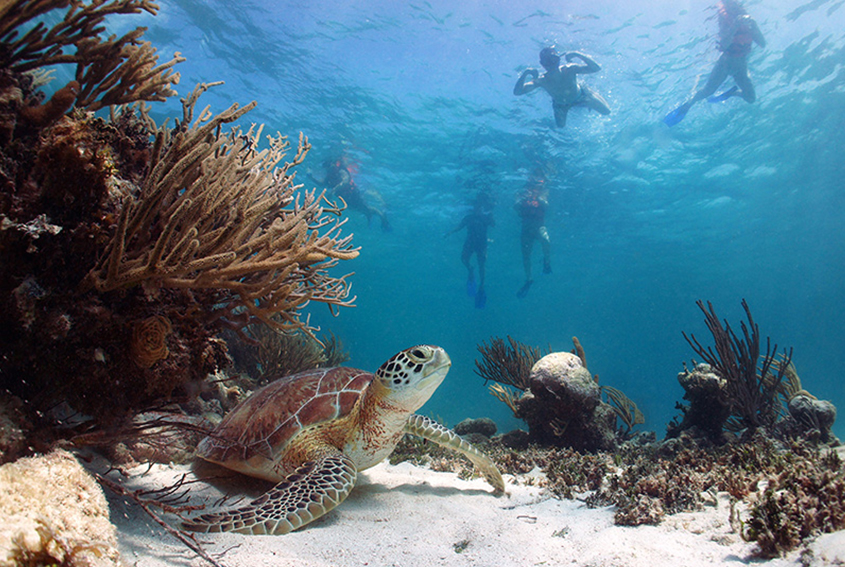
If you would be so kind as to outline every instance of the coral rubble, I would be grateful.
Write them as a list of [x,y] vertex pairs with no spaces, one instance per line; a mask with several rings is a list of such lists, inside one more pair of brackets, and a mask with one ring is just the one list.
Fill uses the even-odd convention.
[[[805,440],[784,444],[765,436],[762,430],[745,441],[720,445],[702,444],[687,436],[644,445],[626,441],[613,451],[581,452],[572,449],[532,445],[515,451],[504,444],[504,436],[494,438],[484,449],[505,475],[515,475],[512,481],[544,486],[555,497],[580,500],[592,507],[612,506],[615,524],[631,526],[659,524],[669,515],[698,510],[705,506],[715,506],[734,529],[735,538],[758,543],[754,555],[765,559],[781,555],[808,543],[821,534],[845,529],[845,469],[840,453],[827,447],[819,447]],[[431,445],[405,439],[390,458],[392,463],[408,460],[425,464],[436,470],[453,471],[465,476],[472,473],[468,463]]]
[[46,455],[21,459],[16,462],[0,466],[0,515],[4,519],[0,528],[0,566],[63,565],[71,567],[94,566],[102,567],[119,565],[116,530],[109,520],[109,511],[104,494],[94,479],[83,469],[72,455],[62,450],[56,450]]

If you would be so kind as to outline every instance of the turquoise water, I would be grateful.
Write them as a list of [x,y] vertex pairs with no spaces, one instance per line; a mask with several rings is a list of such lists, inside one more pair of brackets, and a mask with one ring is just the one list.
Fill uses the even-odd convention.
[[[423,411],[453,424],[465,417],[491,416],[504,430],[520,425],[473,372],[477,343],[508,334],[525,343],[568,351],[576,334],[586,349],[590,369],[606,384],[622,389],[644,410],[647,428],[661,436],[683,393],[675,376],[694,355],[680,333],[693,332],[704,344],[712,344],[695,300],[712,300],[718,314],[738,329],[745,297],[763,334],[781,346],[794,346],[794,361],[806,389],[845,408],[841,357],[845,348],[845,243],[843,181],[845,174],[845,11],[842,0],[746,2],[769,43],[765,49],[755,48],[748,61],[759,98],[754,106],[736,98],[721,104],[700,103],[673,129],[660,119],[705,79],[716,59],[714,10],[710,1],[496,1],[164,2],[159,16],[122,19],[121,26],[148,25],[147,37],[166,59],[176,50],[186,56],[179,91],[183,97],[199,82],[226,80],[200,100],[219,112],[235,101],[260,103],[246,118],[293,137],[304,131],[314,146],[306,164],[318,171],[324,159],[343,148],[355,164],[359,186],[382,194],[393,228],[389,234],[351,210],[346,227],[362,250],[359,258],[338,267],[337,274],[351,271],[357,306],[332,319],[323,305],[309,307],[312,322],[339,335],[351,353],[351,365],[373,369],[399,349],[423,342],[443,345],[454,361],[450,375]],[[609,100],[611,116],[574,108],[565,129],[554,129],[550,100],[543,92],[515,98],[511,88],[525,66],[538,67],[538,50],[548,44],[592,54],[603,70],[582,80]],[[466,213],[475,190],[466,183],[481,161],[493,163],[496,226],[490,233],[486,308],[477,310],[465,291],[465,271],[459,260],[463,234],[443,237]],[[540,275],[540,250],[534,250],[535,283],[525,299],[515,297],[523,279],[519,242],[519,221],[511,205],[536,159],[552,170],[547,225],[552,244],[552,275]],[[181,106],[176,100],[154,106],[154,117],[181,116]],[[845,438],[842,418],[834,430]]]

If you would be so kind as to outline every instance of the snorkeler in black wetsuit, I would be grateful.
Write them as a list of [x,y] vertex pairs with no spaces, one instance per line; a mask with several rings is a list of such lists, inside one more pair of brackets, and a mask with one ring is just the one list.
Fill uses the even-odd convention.
[[[489,196],[485,193],[480,193],[477,198],[473,210],[463,218],[456,228],[446,233],[447,236],[465,228],[467,232],[461,255],[461,260],[468,272],[467,287],[467,293],[475,298],[475,306],[482,309],[486,304],[485,275],[485,266],[487,254],[488,239],[487,232],[489,228],[494,226],[495,222],[492,213],[492,203]],[[478,264],[479,278],[477,288],[475,280],[473,267],[471,263],[471,258],[474,253]]]

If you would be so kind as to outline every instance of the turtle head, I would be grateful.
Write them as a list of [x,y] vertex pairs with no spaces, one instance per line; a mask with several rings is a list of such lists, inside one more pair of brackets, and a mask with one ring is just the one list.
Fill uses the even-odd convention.
[[382,365],[376,372],[376,378],[386,390],[385,394],[391,402],[404,407],[411,411],[415,411],[425,403],[444,379],[451,365],[451,361],[447,353],[441,347],[429,345],[418,345],[399,352]]

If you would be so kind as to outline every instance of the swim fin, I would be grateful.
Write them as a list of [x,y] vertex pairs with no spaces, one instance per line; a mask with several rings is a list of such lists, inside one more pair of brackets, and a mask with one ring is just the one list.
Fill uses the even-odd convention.
[[471,278],[466,281],[466,292],[468,296],[472,297],[476,296],[477,292],[476,284],[475,279]]
[[667,126],[671,127],[677,124],[682,121],[688,112],[692,105],[688,103],[684,103],[668,113],[664,118],[663,121]]
[[530,287],[533,282],[533,280],[529,280],[525,282],[525,283],[516,294],[518,298],[522,298],[526,297]]
[[737,92],[739,91],[739,87],[735,85],[735,86],[720,94],[711,96],[707,98],[707,102],[714,103],[722,102],[733,96]]
[[483,288],[479,289],[476,295],[474,304],[476,308],[481,309],[485,307],[486,303],[486,292]]

